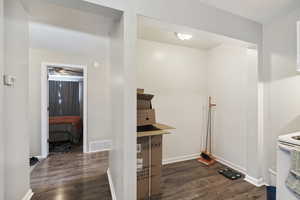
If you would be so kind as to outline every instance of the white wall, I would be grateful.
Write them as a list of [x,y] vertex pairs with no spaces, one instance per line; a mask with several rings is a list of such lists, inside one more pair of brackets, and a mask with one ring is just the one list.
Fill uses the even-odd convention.
[[207,51],[180,46],[144,40],[138,40],[137,69],[137,84],[138,88],[144,88],[146,93],[154,94],[155,96],[152,102],[153,106],[156,111],[156,119],[158,123],[164,123],[176,128],[171,135],[165,135],[163,139],[163,160],[170,161],[179,157],[199,154],[202,143],[202,134],[205,134],[206,109],[207,99]]
[[300,9],[298,8],[292,12],[285,16],[276,19],[272,22],[264,26],[264,80],[263,80],[266,86],[265,94],[266,98],[266,112],[265,123],[264,146],[266,166],[264,170],[266,178],[268,176],[268,168],[276,169],[276,148],[277,136],[300,130],[300,92],[299,88],[300,82],[300,78],[299,73],[296,72],[296,21],[300,19]]
[[5,144],[5,200],[19,200],[23,198],[30,188],[29,181],[29,152],[28,111],[28,31],[27,14],[24,9],[19,0],[4,0],[5,26],[5,53],[4,57],[5,65],[5,73],[16,77],[16,81],[14,87],[5,87],[4,92],[4,111],[5,115],[4,122]]
[[116,190],[116,195],[122,198],[121,196],[124,192],[123,184],[124,182],[124,177],[122,176],[123,168],[124,158],[122,154],[122,149],[124,149],[124,126],[123,122],[124,112],[124,105],[123,98],[124,100],[123,75],[124,55],[122,50],[124,43],[124,22],[122,17],[122,21],[116,22],[112,28],[110,48],[111,70],[111,99],[112,133],[112,137],[113,147],[109,155],[109,166],[115,190]]
[[[214,138],[213,150],[214,154],[219,158],[231,163],[241,170],[246,171],[247,159],[247,130],[250,125],[252,126],[248,118],[248,110],[247,106],[249,95],[251,85],[248,85],[249,74],[249,59],[248,50],[245,48],[222,45],[209,51],[208,78],[208,94],[213,97],[213,101],[218,105],[213,110],[213,140]],[[256,71],[257,65],[252,66],[252,71]],[[255,110],[255,100],[249,105],[254,105]],[[256,55],[252,59],[257,60]],[[253,82],[254,86],[258,83],[257,82]]]
[[[124,10],[125,19],[124,26],[124,39],[125,43],[124,54],[125,66],[126,72],[124,81],[125,95],[127,97],[124,116],[126,116],[124,122],[126,126],[124,130],[128,137],[125,138],[124,145],[124,150],[117,147],[119,152],[123,152],[125,157],[127,158],[123,163],[124,169],[128,169],[126,173],[122,172],[116,173],[115,176],[120,178],[114,180],[123,181],[123,185],[127,189],[121,199],[128,200],[135,199],[132,195],[136,195],[136,176],[135,172],[136,164],[136,149],[135,147],[136,139],[132,134],[135,128],[136,115],[134,111],[136,107],[135,102],[135,91],[137,86],[135,83],[136,76],[134,58],[133,56],[135,52],[136,18],[136,14],[138,14],[175,24],[181,25],[185,25],[189,27],[205,31],[209,31],[234,38],[258,44],[260,49],[262,44],[262,25],[257,23],[205,5],[196,0],[189,1],[189,4],[183,1],[179,1],[165,0],[167,1],[154,0],[150,1],[146,0],[130,0],[126,1],[114,0],[85,0],[97,4]],[[121,190],[119,194],[123,194]],[[121,131],[119,135],[123,134]],[[124,178],[123,180],[120,176]]]
[[112,180],[115,187],[116,199],[136,199],[136,101],[135,52],[135,46],[136,30],[133,28],[136,27],[136,17],[133,12],[122,15],[121,21],[116,21],[111,32],[111,77],[112,99],[111,103],[112,109],[112,126],[113,148],[110,154],[109,164]]
[[[87,32],[82,32],[74,27],[74,29],[67,29],[63,27],[31,22],[30,25],[30,37],[31,41],[29,74],[29,107],[31,111],[30,118],[30,156],[41,156],[41,77],[41,65],[43,62],[67,64],[82,65],[88,65],[88,78],[87,84],[88,88],[87,94],[88,96],[88,122],[87,120],[88,143],[94,141],[111,139],[110,101],[109,72],[109,39],[107,25],[104,26],[102,32],[106,32],[106,35],[98,35]],[[92,29],[101,29],[102,18],[98,16],[100,22],[93,25],[97,27]],[[77,24],[77,27],[86,22],[83,20]],[[95,67],[93,62],[98,62],[99,66]],[[90,16],[86,12],[85,15]],[[92,17],[97,18],[97,16]]]
[[257,174],[249,169],[251,165],[247,161],[248,154],[252,155],[253,151],[255,150],[254,146],[248,147],[254,149],[249,152],[247,146],[247,140],[253,140],[251,134],[257,129],[256,125],[257,89],[257,55],[254,50],[249,50],[246,48],[222,45],[210,50],[202,50],[144,40],[138,40],[137,69],[137,87],[144,88],[146,92],[154,94],[153,105],[156,110],[157,121],[173,126],[177,129],[171,132],[174,134],[164,136],[163,158],[166,162],[175,160],[187,156],[198,155],[204,146],[204,141],[206,133],[207,107],[208,96],[212,96],[217,106],[213,111],[213,152],[218,158],[231,164],[237,168],[254,176]]
[[[5,156],[4,147],[4,134],[3,121],[3,117],[4,116],[0,115],[0,200],[3,200],[4,198],[4,154]],[[3,57],[4,51],[3,45],[4,29],[4,20],[3,11],[4,13],[3,6],[3,0],[0,0],[0,31],[1,29],[0,36],[0,74],[2,75],[4,71],[4,60],[3,62],[4,55]],[[3,85],[4,84],[0,83],[0,113],[3,113],[3,89],[4,91]]]
[[[71,54],[64,52],[50,51],[46,49],[30,49],[29,83],[29,109],[31,110],[30,117],[30,156],[36,156],[41,155],[41,100],[41,63],[44,62],[68,64],[81,65],[88,65],[88,79],[87,83],[88,87],[88,106],[87,110],[88,116],[87,126],[88,134],[88,142],[111,139],[110,113],[109,104],[109,65],[106,64],[107,58],[106,56],[107,52],[106,44],[110,41],[106,38],[100,42],[104,42],[103,46],[99,48],[99,55],[89,55],[85,56],[80,54]],[[98,68],[93,67],[96,60],[102,63]]]
[[[126,73],[124,83],[125,93],[128,97],[126,101],[129,101],[128,105],[126,104],[124,124],[126,124],[125,131],[117,134],[127,134],[129,135],[124,142],[125,146],[122,150],[117,147],[119,152],[123,152],[126,159],[121,161],[124,168],[127,172],[121,171],[114,175],[124,177],[117,180],[124,180],[117,184],[122,184],[127,190],[120,191],[120,196],[125,200],[132,200],[135,194],[136,184],[135,186],[136,177],[135,172],[136,158],[135,160],[136,152],[135,147],[136,139],[134,138],[135,120],[135,91],[136,87],[135,80],[136,76],[135,71],[134,55],[135,49],[136,20],[135,15],[140,14],[150,17],[167,21],[171,23],[182,25],[186,25],[192,28],[199,28],[205,31],[211,31],[215,33],[223,34],[238,39],[245,40],[249,42],[257,43],[261,46],[262,26],[259,24],[242,18],[220,10],[205,6],[196,0],[193,0],[193,3],[188,3],[181,1],[176,1],[168,0],[163,2],[158,0],[152,1],[145,0],[141,1],[133,0],[124,1],[120,0],[87,0],[105,6],[123,10],[125,11],[125,16],[130,16],[125,19],[125,35],[124,39],[126,44],[124,50],[124,55]],[[17,114],[25,112],[22,109]],[[23,180],[21,176],[17,180]],[[25,88],[26,83],[22,84]],[[190,11],[187,14],[186,10]],[[13,170],[17,172],[19,170]],[[21,188],[27,188],[25,186]]]

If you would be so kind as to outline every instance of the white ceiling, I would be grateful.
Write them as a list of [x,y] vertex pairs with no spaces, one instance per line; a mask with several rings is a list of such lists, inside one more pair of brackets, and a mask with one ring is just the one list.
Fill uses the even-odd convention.
[[277,16],[292,10],[296,7],[300,7],[300,0],[198,0],[204,3],[220,9],[225,10],[234,14],[253,20],[258,22],[263,23],[269,22],[273,18]]
[[[139,17],[138,24],[138,37],[141,39],[167,43],[175,45],[187,46],[188,47],[207,50],[215,47],[219,45],[224,44],[239,46],[247,47],[254,46],[248,43],[226,37],[203,31],[192,29],[187,27],[181,26],[165,23],[160,21],[145,17]],[[174,32],[191,34],[194,37],[190,40],[186,41],[179,40],[176,36]]]

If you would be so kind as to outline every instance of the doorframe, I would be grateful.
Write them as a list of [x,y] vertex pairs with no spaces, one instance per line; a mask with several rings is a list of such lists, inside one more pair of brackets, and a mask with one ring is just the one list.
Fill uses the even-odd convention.
[[48,84],[48,70],[47,70],[49,66],[55,66],[64,68],[65,67],[81,69],[83,70],[83,86],[84,90],[83,97],[83,147],[83,153],[87,153],[88,151],[88,139],[87,118],[88,116],[87,113],[88,104],[87,99],[88,101],[87,92],[87,76],[88,74],[87,69],[87,65],[76,65],[70,64],[54,63],[42,62],[41,67],[41,155],[44,159],[48,156],[49,152],[49,146],[48,142],[49,134],[49,123],[48,108],[49,96],[48,89],[49,91]]

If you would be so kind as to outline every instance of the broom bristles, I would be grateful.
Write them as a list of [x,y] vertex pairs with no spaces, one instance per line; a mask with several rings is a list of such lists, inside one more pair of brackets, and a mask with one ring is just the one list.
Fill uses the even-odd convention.
[[206,152],[202,152],[201,155],[202,158],[209,161],[212,160],[211,156],[207,153]]

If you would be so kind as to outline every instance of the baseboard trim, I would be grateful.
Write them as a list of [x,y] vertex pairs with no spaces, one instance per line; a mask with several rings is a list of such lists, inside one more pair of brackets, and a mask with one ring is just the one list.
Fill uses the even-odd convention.
[[30,200],[32,197],[34,193],[33,193],[31,189],[29,189],[25,196],[21,199],[24,200]]
[[224,159],[219,156],[216,156],[214,155],[217,161],[218,162],[237,171],[243,174],[246,174],[246,169],[242,167],[231,162]]
[[259,179],[252,177],[248,175],[245,175],[247,176],[243,179],[246,181],[249,183],[250,183],[256,186],[256,187],[260,187],[266,185],[263,179],[264,178],[259,178]]
[[200,153],[197,153],[189,155],[175,157],[166,159],[163,160],[163,165],[171,164],[174,163],[186,161],[196,159],[200,157]]
[[109,182],[110,189],[112,197],[112,200],[117,200],[116,196],[115,189],[112,179],[110,170],[108,167],[107,174]]
[[109,149],[103,149],[95,150],[87,152],[88,153],[95,153],[100,152],[111,151],[110,147]]
[[40,161],[47,158],[49,156],[43,156],[39,155],[41,156],[33,156],[39,159],[39,161]]

